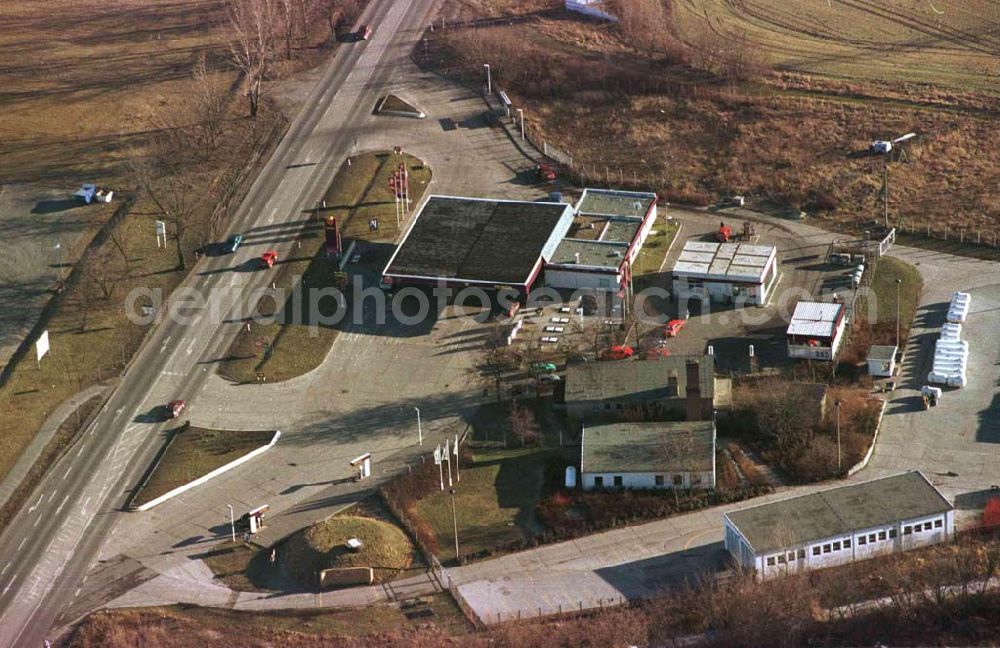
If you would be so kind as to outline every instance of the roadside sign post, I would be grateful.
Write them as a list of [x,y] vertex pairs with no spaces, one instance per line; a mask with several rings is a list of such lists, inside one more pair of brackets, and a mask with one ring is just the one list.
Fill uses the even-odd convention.
[[413,407],[417,415],[418,440],[418,445],[422,445],[422,437],[421,418],[420,409],[417,407]]
[[443,470],[442,463],[441,448],[439,444],[435,449],[433,453],[434,461],[439,467],[439,480],[440,490],[444,491],[443,478]]
[[232,543],[235,544],[236,542],[235,529],[235,525],[234,510],[232,505],[227,504],[230,513],[231,527],[231,535]]
[[157,220],[155,223],[155,227],[157,243],[158,248],[166,248],[166,229],[165,222]]
[[40,361],[48,352],[50,348],[48,331],[46,330],[41,333],[35,345],[36,349],[36,358],[39,369],[40,367]]
[[460,482],[459,465],[459,447],[458,436],[456,433],[454,439],[453,451],[455,458],[455,464],[456,482]]

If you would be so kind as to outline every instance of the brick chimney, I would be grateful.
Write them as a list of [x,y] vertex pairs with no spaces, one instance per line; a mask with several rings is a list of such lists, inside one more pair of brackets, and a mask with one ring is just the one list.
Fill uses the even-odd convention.
[[685,399],[686,421],[698,421],[703,419],[702,412],[702,403],[700,385],[700,366],[698,362],[690,359],[686,364],[686,394]]

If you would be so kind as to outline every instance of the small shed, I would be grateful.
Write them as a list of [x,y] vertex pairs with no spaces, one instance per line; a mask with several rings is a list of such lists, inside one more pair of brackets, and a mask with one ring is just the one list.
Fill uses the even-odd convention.
[[891,377],[895,374],[897,346],[887,346],[875,345],[870,348],[867,358],[868,370],[869,375],[876,377]]

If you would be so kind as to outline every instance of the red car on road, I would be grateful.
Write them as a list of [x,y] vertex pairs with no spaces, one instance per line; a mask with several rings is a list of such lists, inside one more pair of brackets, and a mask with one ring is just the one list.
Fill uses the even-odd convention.
[[685,326],[686,321],[681,319],[673,319],[668,322],[664,329],[664,337],[676,337],[680,331]]
[[168,403],[165,408],[165,414],[168,419],[174,419],[179,417],[186,407],[186,402],[183,400],[173,400]]
[[602,353],[602,359],[607,360],[620,360],[630,358],[634,355],[633,347],[617,345],[609,348]]
[[556,178],[556,174],[553,168],[548,163],[542,163],[537,166],[535,170],[538,180],[544,182],[554,181]]
[[263,253],[261,257],[261,263],[262,267],[267,268],[272,268],[277,260],[278,256],[276,252],[272,250],[268,250]]
[[372,30],[371,26],[367,25],[361,25],[357,33],[358,40],[368,40],[372,34]]

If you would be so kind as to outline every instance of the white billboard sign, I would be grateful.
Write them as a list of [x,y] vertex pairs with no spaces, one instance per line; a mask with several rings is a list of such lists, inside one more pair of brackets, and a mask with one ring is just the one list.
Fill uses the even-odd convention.
[[38,362],[48,353],[50,347],[49,344],[49,340],[48,331],[46,330],[41,334],[36,342],[36,358]]

